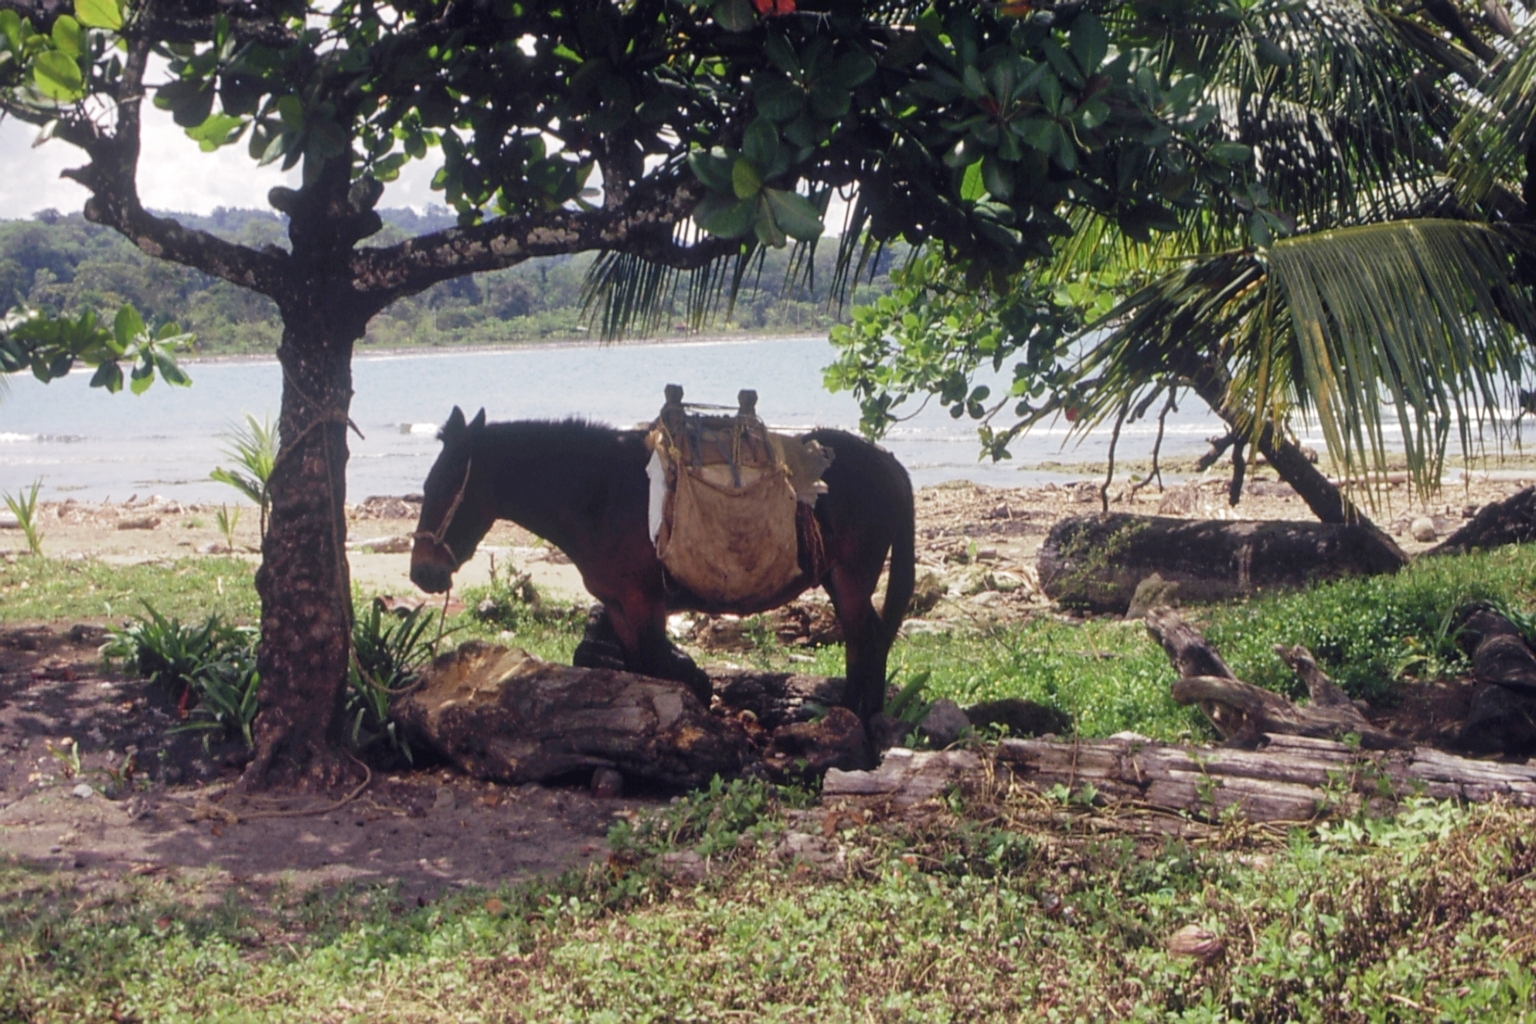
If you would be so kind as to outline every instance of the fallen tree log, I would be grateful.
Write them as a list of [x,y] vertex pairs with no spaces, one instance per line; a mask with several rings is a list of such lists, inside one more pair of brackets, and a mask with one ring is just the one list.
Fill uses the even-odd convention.
[[1371,724],[1357,706],[1323,673],[1305,647],[1276,645],[1275,652],[1308,685],[1310,704],[1298,707],[1281,695],[1237,679],[1208,642],[1171,609],[1162,606],[1147,613],[1144,622],[1149,633],[1160,642],[1180,676],[1171,689],[1172,698],[1181,705],[1197,704],[1229,744],[1253,747],[1266,735],[1277,734],[1333,739],[1355,734],[1364,748],[1382,750],[1411,746],[1408,742]]
[[1307,822],[1334,812],[1351,813],[1368,804],[1384,810],[1394,801],[1416,795],[1477,803],[1503,798],[1521,806],[1536,806],[1536,765],[1515,765],[1465,759],[1424,747],[1387,752],[1370,752],[1328,740],[1286,735],[1264,735],[1261,749],[1191,748],[1126,737],[1074,742],[1008,739],[984,751],[915,752],[898,748],[889,751],[875,771],[829,771],[823,781],[822,800],[840,799],[902,807],[926,801],[958,786],[1016,785],[1042,794],[1063,786],[1076,801],[1097,806],[1133,804],[1214,822],[1233,814],[1251,822]]
[[406,739],[449,760],[470,776],[513,784],[579,777],[604,768],[617,769],[627,777],[670,787],[694,787],[707,783],[713,776],[738,774],[751,747],[738,724],[710,714],[684,684],[610,669],[575,668],[546,662],[520,651],[472,641],[434,660],[418,687],[395,699],[391,710]]
[[1462,635],[1473,641],[1473,679],[1482,686],[1474,695],[1457,739],[1461,748],[1480,753],[1528,753],[1536,750],[1536,656],[1520,629],[1494,608],[1485,605],[1474,609],[1462,624]]
[[1046,594],[1065,606],[1124,615],[1140,583],[1154,574],[1175,587],[1180,602],[1206,603],[1250,596],[1265,590],[1301,588],[1328,579],[1395,572],[1409,561],[1399,546],[1369,524],[1340,525],[1310,522],[1185,520],[1176,518],[1109,513],[1064,518],[1053,527],[1036,556],[1039,578]]
[[1504,500],[1486,505],[1440,544],[1424,553],[1421,557],[1449,554],[1459,554],[1516,543],[1529,543],[1536,540],[1536,487],[1529,487]]

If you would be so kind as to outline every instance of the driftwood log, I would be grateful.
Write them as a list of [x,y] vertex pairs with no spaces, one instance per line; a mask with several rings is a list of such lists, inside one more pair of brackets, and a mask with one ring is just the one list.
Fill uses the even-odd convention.
[[513,784],[589,776],[598,769],[617,769],[627,777],[669,787],[694,787],[708,782],[716,774],[738,774],[750,745],[737,724],[709,713],[684,684],[608,669],[574,668],[545,662],[522,651],[471,641],[433,661],[417,688],[396,699],[392,712],[409,741],[443,756],[471,776]]
[[1248,596],[1267,590],[1300,588],[1326,579],[1394,572],[1407,564],[1407,556],[1389,537],[1367,524],[1340,525],[1310,522],[1200,521],[1117,513],[1067,517],[1053,527],[1037,554],[1037,569],[1044,593],[1064,605],[1099,612],[1126,613],[1140,584],[1154,574],[1175,587],[1179,602],[1207,603]]
[[1125,737],[1075,742],[1007,739],[988,752],[891,750],[875,771],[828,771],[823,783],[822,796],[903,807],[924,801],[960,785],[1004,782],[1043,792],[1062,785],[1075,799],[1102,806],[1125,803],[1214,821],[1232,813],[1252,822],[1306,822],[1335,810],[1349,812],[1368,804],[1418,795],[1475,802],[1503,798],[1522,806],[1536,806],[1536,766],[1473,761],[1424,747],[1388,752],[1365,752],[1333,741],[1286,735],[1265,735],[1262,749],[1190,748]]
[[1536,540],[1536,487],[1523,489],[1505,500],[1485,505],[1473,517],[1434,548],[1426,552],[1421,557],[1448,554],[1459,554],[1516,543],[1529,543]]
[[1239,680],[1198,631],[1182,620],[1174,610],[1165,607],[1149,610],[1144,619],[1147,630],[1162,646],[1181,677],[1171,687],[1172,698],[1181,705],[1197,704],[1228,742],[1240,746],[1256,746],[1266,734],[1283,734],[1336,740],[1353,733],[1367,749],[1392,749],[1410,746],[1409,742],[1373,726],[1355,704],[1323,673],[1305,647],[1275,646],[1275,652],[1307,684],[1311,703],[1300,707],[1276,693]]

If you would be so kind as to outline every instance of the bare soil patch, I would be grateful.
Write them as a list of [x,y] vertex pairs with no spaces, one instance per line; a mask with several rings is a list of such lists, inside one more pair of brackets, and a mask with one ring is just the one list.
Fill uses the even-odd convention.
[[[434,767],[375,774],[363,792],[347,802],[279,794],[257,799],[210,801],[239,772],[244,752],[235,744],[203,746],[200,736],[174,733],[179,713],[149,686],[103,669],[97,651],[109,623],[95,619],[0,627],[0,854],[47,867],[108,877],[155,872],[203,871],[214,884],[320,884],[399,881],[406,894],[429,898],[447,886],[488,885],[570,867],[607,853],[604,835],[616,816],[629,814],[648,800],[594,797],[586,788],[507,787],[472,781]],[[1042,613],[1049,607],[1034,576],[1034,553],[1058,517],[1100,508],[1099,484],[1088,481],[1030,489],[1001,489],[962,484],[923,489],[917,496],[920,607],[908,630],[991,623]],[[152,497],[132,504],[50,503],[40,509],[45,552],[52,557],[152,562],[227,550],[208,506],[184,506]],[[398,542],[413,529],[419,505],[405,498],[376,498],[348,508],[353,576],[366,590],[409,596],[408,555]],[[1251,479],[1240,506],[1227,508],[1225,479],[1191,480],[1164,491],[1114,492],[1112,508],[1193,517],[1309,519],[1288,487],[1260,476]],[[573,570],[561,556],[518,527],[499,523],[459,582],[475,583],[508,559],[560,598],[586,600]],[[1400,497],[1376,515],[1410,553],[1430,547],[1407,536],[1411,519],[1429,515],[1442,537],[1479,507],[1533,481],[1482,477],[1449,487],[1429,506]],[[1464,704],[1465,696],[1455,685],[1411,696],[1377,724],[1430,740]],[[799,601],[770,623],[787,643],[831,640],[824,601]],[[694,625],[692,647],[707,662],[742,633],[727,620]],[[236,551],[256,558],[257,521],[248,507],[235,536]],[[25,546],[19,530],[0,530],[0,557],[16,558]]]

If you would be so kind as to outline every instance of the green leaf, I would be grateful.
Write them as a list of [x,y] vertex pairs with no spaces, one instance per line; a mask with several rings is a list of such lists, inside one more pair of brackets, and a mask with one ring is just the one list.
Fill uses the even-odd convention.
[[802,68],[798,58],[789,42],[781,35],[777,33],[770,33],[764,44],[764,53],[775,65],[787,74],[793,76],[800,76]]
[[123,375],[120,366],[114,361],[105,361],[100,364],[90,380],[89,385],[94,388],[103,388],[110,393],[117,393],[122,389]]
[[1212,146],[1208,152],[1208,156],[1214,161],[1223,164],[1240,164],[1245,163],[1252,157],[1252,148],[1246,145],[1234,142],[1221,142]]
[[850,90],[870,80],[875,75],[877,68],[875,61],[862,51],[854,51],[843,54],[836,62],[826,79],[829,84],[841,89]]
[[73,58],[77,58],[84,52],[81,25],[76,19],[68,15],[60,15],[55,21],[52,31],[52,37],[55,48]]
[[978,98],[987,92],[985,81],[979,69],[969,65],[964,68],[962,75],[962,82],[966,96],[971,99]]
[[1095,73],[1107,53],[1108,39],[1103,26],[1097,17],[1090,12],[1084,11],[1074,20],[1070,33],[1069,45],[1073,56],[1085,75],[1091,75]]
[[734,194],[732,167],[733,162],[729,159],[703,150],[695,150],[689,154],[688,162],[696,177],[707,187],[716,192]]
[[694,219],[700,228],[714,235],[725,238],[739,238],[751,231],[756,217],[756,202],[750,199],[734,201],[712,194],[704,199],[695,210]]
[[[759,117],[750,124],[743,135],[742,154],[758,168],[766,172],[777,160],[779,152],[779,141],[778,130],[771,121],[764,117]],[[738,186],[738,194],[742,199],[747,197],[741,194]],[[755,185],[752,194],[756,192]]]
[[769,80],[754,91],[754,98],[759,115],[780,122],[791,120],[800,113],[804,106],[806,97],[804,91],[797,85],[780,77]]
[[1014,129],[1030,147],[1039,151],[1049,153],[1055,148],[1055,132],[1056,126],[1053,121],[1044,119],[1028,119],[1017,125]]
[[967,202],[973,202],[980,198],[986,191],[982,170],[982,161],[977,161],[966,167],[962,180],[960,192],[960,198]]
[[774,219],[787,235],[802,241],[813,241],[821,237],[823,230],[823,223],[814,205],[806,198],[794,192],[766,188],[763,193]]
[[38,55],[33,65],[33,74],[36,85],[43,94],[55,100],[72,100],[80,98],[83,93],[83,77],[77,61],[58,50],[48,50]]
[[209,116],[201,125],[187,129],[186,134],[199,143],[202,152],[211,152],[237,139],[247,123],[244,119],[224,114]]
[[787,241],[787,234],[776,221],[772,213],[771,208],[766,202],[759,202],[756,207],[756,218],[753,225],[754,231],[759,241],[765,246],[772,248],[779,248],[785,245]]
[[136,364],[130,374],[130,391],[136,395],[141,395],[152,385],[154,378],[154,364],[146,352]]
[[290,129],[296,131],[303,130],[305,123],[305,112],[303,103],[298,96],[286,95],[277,100],[277,112],[284,125]]
[[14,11],[9,9],[2,9],[0,13],[0,35],[4,36],[6,42],[12,51],[19,51],[23,46],[21,17]]
[[115,31],[122,27],[123,21],[121,6],[118,0],[76,0],[75,13],[81,24],[87,27],[104,29]]
[[827,120],[836,120],[846,115],[851,106],[852,95],[850,91],[823,85],[818,85],[811,90],[810,97],[812,110],[818,116]]
[[1108,104],[1102,99],[1096,97],[1079,106],[1072,116],[1074,120],[1085,129],[1092,129],[1103,123],[1108,118],[1110,111]]
[[1054,114],[1060,110],[1063,93],[1061,83],[1055,75],[1048,73],[1041,77],[1038,92],[1041,102],[1047,110]]
[[152,353],[154,362],[162,379],[169,385],[178,386],[189,386],[191,382],[189,377],[182,371],[174,357],[170,352],[161,349],[157,349]]
[[124,304],[118,311],[114,320],[113,329],[114,338],[122,349],[125,349],[145,333],[146,325],[137,310],[130,304]]
[[750,0],[719,0],[712,9],[714,20],[728,32],[738,33],[748,31],[754,27],[757,20]]
[[981,161],[981,174],[987,192],[995,198],[1005,200],[1011,197],[1014,187],[1013,175],[1008,167],[989,155]]
[[176,124],[184,128],[194,128],[204,123],[211,114],[214,100],[213,82],[189,78],[175,80],[158,87],[153,101],[156,107],[171,111]]
[[734,195],[739,199],[746,200],[754,198],[759,194],[762,186],[761,178],[757,170],[748,159],[744,157],[738,159],[732,167],[732,182]]

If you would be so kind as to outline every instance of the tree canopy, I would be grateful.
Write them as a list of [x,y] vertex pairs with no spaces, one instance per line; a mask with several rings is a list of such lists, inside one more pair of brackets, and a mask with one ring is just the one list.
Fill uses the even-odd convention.
[[[1531,139],[1532,26],[1515,22],[1500,3],[1260,3],[1206,6],[1190,32],[1168,40],[1167,63],[1201,80],[1214,113],[1208,129],[1241,154],[1242,175],[1219,196],[1184,193],[1167,203],[1176,220],[1149,238],[1084,208],[1073,212],[1073,240],[989,297],[961,294],[959,271],[947,264],[918,264],[891,295],[834,335],[843,352],[828,381],[859,394],[869,429],[879,431],[913,394],[929,393],[980,422],[984,448],[999,458],[1018,431],[1063,413],[1080,429],[1164,412],[1183,394],[1199,396],[1232,423],[1240,472],[1245,442],[1275,456],[1296,413],[1319,425],[1334,457],[1347,466],[1384,465],[1393,417],[1421,486],[1431,486],[1453,433],[1469,453],[1481,447],[1483,425],[1507,428],[1530,384],[1533,310]],[[1010,393],[997,397],[971,383],[976,368],[1013,369]],[[1320,491],[1312,507],[1328,519],[1347,508]],[[965,324],[951,340],[938,340],[932,324]]]

